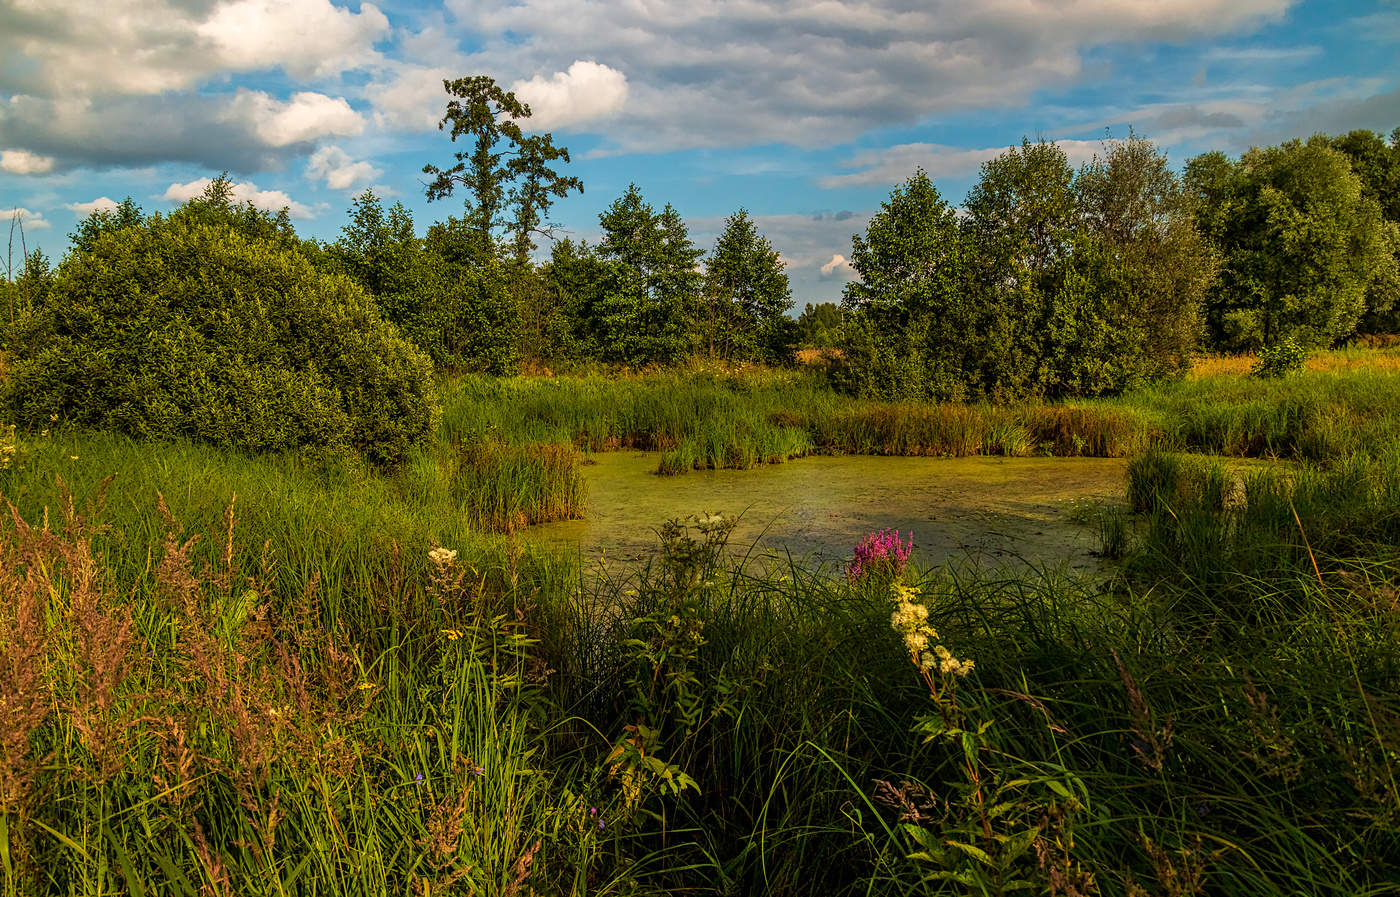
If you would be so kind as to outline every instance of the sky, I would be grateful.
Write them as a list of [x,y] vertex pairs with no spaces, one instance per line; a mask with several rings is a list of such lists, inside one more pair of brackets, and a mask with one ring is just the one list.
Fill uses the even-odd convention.
[[367,188],[412,210],[419,228],[462,212],[459,198],[425,201],[423,164],[450,165],[456,148],[438,126],[446,105],[443,79],[488,74],[533,108],[526,130],[548,131],[569,150],[586,192],[558,202],[551,216],[567,235],[596,240],[599,214],[634,181],[657,209],[669,202],[687,219],[697,245],[709,249],[728,215],[743,207],[783,256],[797,303],[837,300],[851,272],[850,244],[892,189],[922,165],[950,203],[961,203],[982,162],[1025,138],[1055,139],[1078,164],[1130,129],[1162,146],[1175,166],[1209,148],[1237,154],[1254,145],[1361,128],[1388,133],[1400,124],[1400,0],[616,0],[543,0],[352,3],[305,0],[0,0],[0,209],[23,216],[25,244],[60,258],[77,221],[130,195],[146,212],[170,210],[224,171],[237,183],[235,196],[269,209],[288,207],[301,235],[333,241],[346,221],[352,198]]

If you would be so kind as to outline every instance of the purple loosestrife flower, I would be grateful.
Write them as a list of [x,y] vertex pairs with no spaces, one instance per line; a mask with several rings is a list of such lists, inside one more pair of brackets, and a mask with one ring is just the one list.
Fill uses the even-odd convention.
[[909,532],[908,544],[902,543],[898,530],[888,529],[868,534],[855,548],[853,557],[847,571],[848,577],[853,582],[876,571],[882,571],[898,576],[906,567],[913,548],[913,533]]

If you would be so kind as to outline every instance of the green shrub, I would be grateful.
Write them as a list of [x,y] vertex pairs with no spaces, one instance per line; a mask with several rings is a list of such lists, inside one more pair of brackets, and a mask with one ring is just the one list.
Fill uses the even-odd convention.
[[319,273],[295,249],[252,237],[227,222],[185,209],[100,235],[63,262],[51,289],[15,334],[15,362],[2,399],[20,427],[48,427],[54,422],[159,439],[184,438],[259,451],[315,446],[355,448],[375,463],[393,463],[433,431],[437,414],[429,360],[381,318],[371,300],[346,277]]
[[1300,345],[1293,337],[1288,337],[1260,349],[1252,369],[1252,374],[1257,377],[1269,378],[1286,376],[1303,370],[1309,356],[1308,350]]

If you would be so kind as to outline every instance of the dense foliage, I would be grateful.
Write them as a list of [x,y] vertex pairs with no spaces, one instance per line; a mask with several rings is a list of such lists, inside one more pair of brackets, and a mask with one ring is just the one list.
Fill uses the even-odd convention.
[[823,302],[818,304],[807,303],[796,321],[796,337],[799,347],[809,349],[834,348],[839,342],[842,325],[842,309],[837,303]]
[[706,264],[700,328],[707,355],[727,360],[756,360],[781,363],[791,357],[795,328],[787,314],[793,304],[787,276],[778,253],[767,239],[759,234],[752,219],[743,208],[728,219]]
[[851,263],[861,278],[847,286],[844,302],[847,312],[838,380],[860,395],[947,400],[1107,394],[1184,372],[1197,345],[1202,298],[1215,264],[1192,222],[1188,201],[1162,155],[1148,142],[1134,137],[1117,143],[1076,174],[1056,144],[1027,142],[986,163],[960,217],[921,170],[893,192],[864,235],[854,238]]
[[3,397],[10,420],[22,427],[45,428],[60,423],[160,439],[180,437],[258,451],[303,447],[354,448],[373,461],[392,464],[433,432],[436,411],[429,361],[380,316],[372,301],[347,277],[318,272],[304,256],[262,233],[282,231],[276,218],[230,203],[224,185],[216,181],[209,193],[167,217],[158,214],[136,223],[87,230],[79,247],[60,263],[50,289],[36,293],[33,306],[12,332],[12,361]]
[[[632,369],[680,365],[697,356],[729,363],[787,364],[799,347],[823,349],[834,384],[851,395],[890,399],[1011,401],[1109,395],[1180,375],[1200,350],[1276,352],[1289,339],[1303,351],[1339,344],[1358,333],[1400,329],[1400,136],[1361,131],[1253,149],[1238,160],[1213,152],[1191,159],[1180,179],[1152,143],[1136,137],[1106,142],[1102,153],[1076,171],[1055,143],[1026,141],[989,161],[960,208],[954,208],[921,169],[895,190],[851,246],[852,281],[840,305],[811,303],[795,321],[785,262],[745,209],[730,215],[709,253],[694,244],[682,214],[670,204],[652,205],[634,183],[599,215],[600,241],[551,240],[547,261],[534,258],[537,237],[553,237],[551,206],[584,186],[560,170],[570,156],[549,134],[527,134],[530,108],[488,77],[444,82],[449,99],[441,127],[466,145],[447,167],[426,166],[428,198],[462,197],[462,214],[430,225],[421,237],[403,204],[386,205],[370,190],[357,197],[339,238],[328,245],[298,238],[287,211],[272,214],[228,202],[226,178],[214,182],[222,197],[194,201],[169,219],[147,219],[131,199],[78,223],[69,257],[56,267],[33,253],[0,282],[0,340],[16,366],[33,376],[37,344],[56,304],[55,284],[75,288],[61,273],[118,235],[163,227],[233,229],[253,257],[309,260],[322,284],[348,278],[369,294],[378,312],[445,372],[510,373],[603,365]],[[212,283],[196,257],[161,258],[159,270],[141,270],[153,250],[129,265],[132,280]],[[210,437],[264,447],[303,442],[275,425],[266,434]],[[199,432],[230,429],[203,423]],[[241,301],[232,294],[209,303]]]
[[[905,414],[888,435],[937,405],[892,406],[835,396],[797,372],[749,371],[707,385],[668,371],[637,378],[462,378],[435,442],[392,475],[357,466],[316,470],[285,456],[254,456],[181,442],[151,446],[106,433],[21,434],[0,469],[0,489],[16,506],[0,523],[0,854],[0,891],[8,895],[397,893],[561,894],[963,895],[967,893],[1268,896],[1390,894],[1400,882],[1400,804],[1394,747],[1400,700],[1395,602],[1400,579],[1395,355],[1330,352],[1321,358],[1337,369],[1278,380],[1218,374],[1080,406],[1172,406],[1159,424],[1183,436],[1199,427],[1261,452],[1274,436],[1323,442],[1333,421],[1353,414],[1323,464],[1234,465],[1149,451],[1127,463],[1127,503],[1082,507],[1120,563],[1091,578],[1045,568],[903,567],[904,534],[866,539],[858,570],[763,558],[725,540],[732,522],[717,515],[661,523],[653,557],[579,570],[575,553],[502,531],[577,502],[574,434],[610,438],[608,427],[648,427],[653,437],[711,404],[716,427],[747,404],[777,399],[794,418],[821,393],[838,427],[851,410]],[[943,406],[948,413],[1005,414],[1013,407]],[[1363,434],[1357,422],[1385,415],[1386,429]]]
[[1304,142],[1293,140],[1276,147],[1252,149],[1236,162],[1221,153],[1209,153],[1190,161],[1185,179],[1198,202],[1200,227],[1223,256],[1221,275],[1209,290],[1208,317],[1214,344],[1228,350],[1254,349],[1290,336],[1306,347],[1330,346],[1351,335],[1368,312],[1378,320],[1391,311],[1396,295],[1397,224],[1386,221],[1378,201],[1368,194],[1349,157],[1321,136]]
[[350,223],[343,229],[340,239],[320,253],[326,267],[348,274],[375,298],[383,314],[445,370],[466,369],[501,374],[514,372],[518,363],[520,314],[515,292],[508,283],[507,264],[493,255],[478,255],[476,235],[457,218],[431,227],[425,240],[416,237],[412,215],[398,202],[386,212],[371,190],[356,198]]

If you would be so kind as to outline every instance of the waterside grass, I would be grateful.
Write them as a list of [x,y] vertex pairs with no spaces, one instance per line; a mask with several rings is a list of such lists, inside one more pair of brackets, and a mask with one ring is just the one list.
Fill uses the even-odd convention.
[[[924,737],[949,700],[931,695],[891,622],[889,578],[847,579],[836,570],[744,567],[723,550],[728,525],[715,518],[665,526],[651,564],[589,576],[515,537],[484,534],[453,514],[450,489],[431,502],[384,474],[292,458],[253,459],[186,446],[67,436],[28,443],[0,479],[15,512],[1,525],[0,694],[8,711],[0,724],[0,876],[5,894],[676,894],[967,894],[1076,887],[1081,894],[1384,894],[1400,886],[1400,804],[1394,746],[1400,727],[1400,637],[1395,608],[1400,562],[1381,547],[1394,536],[1395,464],[1381,459],[1246,483],[1243,513],[1227,477],[1182,461],[1134,462],[1139,506],[1122,580],[1078,579],[1055,569],[999,574],[954,567],[906,573],[942,640],[976,668],[957,684],[957,706],[976,737],[962,744]],[[1166,505],[1201,534],[1151,530]],[[1289,544],[1281,562],[1233,545]],[[1163,566],[1188,540],[1189,568]]]
[[[572,444],[587,452],[627,448],[662,452],[659,472],[676,473],[695,468],[746,467],[817,453],[938,456],[1023,455],[1122,457],[1149,447],[1235,456],[1322,460],[1374,453],[1378,447],[1400,440],[1400,381],[1383,363],[1388,356],[1375,350],[1350,350],[1354,363],[1281,379],[1262,380],[1231,373],[1212,374],[1143,389],[1116,398],[1058,403],[1030,402],[1006,405],[862,401],[830,391],[820,371],[667,371],[628,377],[460,378],[445,386],[444,438],[457,441],[492,437],[506,442]],[[1374,358],[1379,366],[1362,366],[1364,357]]]

